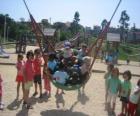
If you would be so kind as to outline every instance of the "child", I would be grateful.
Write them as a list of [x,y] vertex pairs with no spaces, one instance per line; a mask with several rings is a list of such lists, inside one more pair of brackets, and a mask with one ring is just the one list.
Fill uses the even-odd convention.
[[24,67],[25,63],[23,60],[23,55],[22,54],[18,54],[17,59],[16,67],[17,69],[17,74],[16,78],[17,86],[17,95],[16,99],[19,99],[19,93],[20,85],[22,84],[23,97],[24,95],[24,85],[23,72]]
[[122,100],[122,110],[120,115],[118,116],[123,116],[127,115],[127,105],[131,90],[131,81],[130,83],[131,77],[131,72],[127,70],[127,72],[126,70],[123,74],[123,79],[124,79],[121,83],[120,99],[121,102]]
[[32,109],[33,108],[30,104],[29,100],[29,96],[30,88],[31,88],[33,84],[34,72],[35,74],[33,63],[34,56],[33,51],[28,51],[26,55],[27,60],[25,64],[24,73],[24,85],[25,83],[24,87],[25,85],[24,99],[23,105],[26,105],[27,110],[28,109]]
[[[108,92],[107,101],[108,105],[111,110],[111,113],[114,113],[116,104],[116,101],[117,95],[120,89],[120,85],[121,83],[119,79],[119,69],[117,68],[113,68],[112,73],[110,78],[108,78],[107,87]],[[112,101],[112,105],[111,107],[111,103]]]
[[137,107],[138,107],[138,103],[140,100],[140,79],[139,79],[135,88],[131,95],[130,95],[128,107],[128,116],[137,116],[135,115],[136,111]]
[[44,60],[43,73],[44,85],[45,91],[46,89],[46,93],[50,98],[51,94],[51,86],[49,76],[50,78],[50,73],[48,69],[48,61],[49,57],[48,54],[44,54]]
[[33,95],[34,96],[36,96],[38,94],[37,89],[37,88],[39,84],[40,96],[39,98],[42,98],[42,86],[41,73],[41,66],[42,62],[41,57],[40,49],[35,49],[34,54],[35,55],[34,64],[35,73],[34,80],[35,91]]
[[108,64],[107,69],[107,71],[105,75],[104,74],[105,84],[105,103],[107,103],[107,97],[108,93],[107,88],[107,81],[110,76],[111,76],[112,70],[114,67],[114,65],[112,64]]
[[[67,72],[64,71],[64,67],[63,63],[60,63],[59,66],[59,70],[54,73],[53,78],[53,79],[57,80],[55,81],[61,84],[65,85],[66,81],[69,77],[69,74],[68,76]],[[59,92],[59,89],[58,88],[56,94],[60,93]],[[61,93],[65,93],[63,91],[63,89]]]
[[2,79],[0,74],[0,110],[3,110],[4,106],[4,104],[2,102]]

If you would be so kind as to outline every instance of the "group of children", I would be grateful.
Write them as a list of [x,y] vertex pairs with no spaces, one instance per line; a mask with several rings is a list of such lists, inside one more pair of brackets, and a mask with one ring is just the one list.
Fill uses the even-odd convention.
[[108,64],[107,68],[107,72],[104,77],[105,79],[105,86],[106,90],[105,95],[105,101],[107,108],[108,111],[112,113],[114,113],[115,109],[117,96],[119,96],[122,103],[122,105],[121,112],[119,116],[135,116],[136,111],[138,104],[140,100],[140,79],[139,79],[135,88],[131,93],[132,86],[131,81],[130,82],[132,76],[130,71],[128,70],[126,70],[123,74],[123,78],[122,82],[119,78],[119,69],[113,65],[112,64]]
[[[69,66],[68,61],[72,61],[74,54],[71,48],[71,46],[67,41],[67,43],[64,48],[63,53],[62,59],[60,55],[59,56],[55,56],[57,55],[53,53],[45,53],[41,54],[40,49],[35,49],[34,52],[31,50],[27,52],[26,57],[27,60],[25,62],[22,54],[18,54],[17,59],[16,67],[17,69],[17,74],[16,78],[17,86],[17,97],[15,98],[19,99],[19,95],[20,91],[19,90],[21,85],[22,85],[23,99],[23,104],[27,109],[31,109],[32,107],[30,104],[29,93],[31,88],[34,82],[34,84],[35,90],[33,94],[33,98],[34,97],[38,94],[38,92],[37,90],[39,85],[40,94],[39,98],[42,98],[42,76],[40,75],[43,75],[44,83],[44,87],[46,91],[46,93],[50,98],[51,94],[51,89],[50,80],[52,79],[57,81],[58,83],[66,85],[66,82],[68,85],[71,81],[69,80],[70,76],[66,70]],[[74,60],[78,59],[75,64],[79,64],[80,61],[86,62],[82,64],[84,65],[80,65],[80,69],[82,74],[85,75],[88,71],[87,69],[89,68],[91,60],[90,57],[86,56],[86,46],[87,45],[83,44],[81,49],[78,51],[77,58]],[[44,60],[43,71],[44,72],[41,72],[42,56]],[[56,94],[60,94],[58,88]],[[63,94],[63,89],[62,92]]]

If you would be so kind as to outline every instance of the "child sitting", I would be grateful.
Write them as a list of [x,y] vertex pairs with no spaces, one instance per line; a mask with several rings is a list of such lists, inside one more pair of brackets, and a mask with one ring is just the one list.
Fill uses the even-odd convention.
[[4,104],[2,102],[2,79],[0,74],[0,110],[3,110],[4,106]]
[[137,116],[135,115],[138,105],[139,100],[140,102],[140,79],[139,79],[136,86],[133,91],[131,95],[130,95],[128,107],[128,116]]
[[[59,70],[54,73],[53,75],[53,79],[57,81],[56,82],[60,83],[61,84],[65,85],[66,81],[69,77],[69,74],[68,76],[67,72],[64,71],[64,67],[63,63],[60,63],[59,66]],[[56,94],[58,94],[59,90],[58,88]],[[62,92],[63,94],[63,89]]]

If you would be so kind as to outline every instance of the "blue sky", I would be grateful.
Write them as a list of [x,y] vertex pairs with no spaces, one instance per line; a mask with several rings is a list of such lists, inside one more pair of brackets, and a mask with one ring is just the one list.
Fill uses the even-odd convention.
[[[52,23],[55,22],[59,21],[63,22],[67,22],[67,21],[71,22],[73,19],[75,11],[78,11],[80,15],[80,24],[87,26],[93,27],[93,25],[100,25],[103,19],[105,19],[109,20],[115,8],[119,1],[120,0],[26,0],[27,3],[32,14],[37,21],[39,21],[44,18],[47,19],[51,18]],[[136,23],[136,27],[140,28],[140,17],[139,13],[140,9],[140,0],[122,0],[122,2],[113,20],[112,21],[111,26],[116,26],[120,24],[118,23],[121,13],[122,10],[127,10],[127,12],[130,17],[130,21],[129,22],[131,27],[134,24],[132,23]],[[18,20],[22,17],[26,19],[24,20],[28,20],[30,18],[29,17],[28,13],[24,5],[22,0],[0,0],[0,13],[5,14],[9,14],[10,17],[17,21]]]

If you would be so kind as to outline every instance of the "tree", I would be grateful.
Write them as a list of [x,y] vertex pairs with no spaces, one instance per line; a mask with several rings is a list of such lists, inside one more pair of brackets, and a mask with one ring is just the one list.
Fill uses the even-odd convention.
[[108,23],[106,19],[104,19],[101,24],[101,28],[102,30],[106,27],[107,23]]
[[124,10],[124,12],[123,10],[121,14],[120,21],[119,19],[121,34],[120,32],[121,41],[126,42],[126,41],[128,34],[128,29],[129,25],[128,20],[129,22],[130,18],[126,12],[126,10]]
[[80,18],[80,15],[78,11],[76,11],[74,15],[74,18],[72,23],[71,24],[71,25],[70,29],[73,36],[74,34],[75,36],[76,32],[77,34],[80,29],[80,25],[78,24],[80,20],[79,16]]

